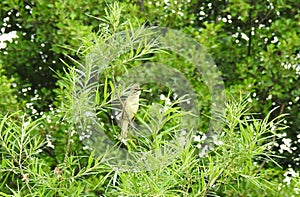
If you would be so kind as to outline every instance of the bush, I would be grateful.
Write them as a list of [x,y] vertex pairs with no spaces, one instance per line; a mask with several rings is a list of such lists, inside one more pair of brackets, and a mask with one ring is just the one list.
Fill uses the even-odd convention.
[[14,78],[8,78],[8,77],[4,75],[5,71],[0,64],[0,107],[0,114],[11,113],[17,110],[18,110],[19,105],[17,102],[15,90],[13,86],[16,85],[15,80]]
[[[1,1],[0,16],[7,18],[1,22],[5,33],[16,29],[20,38],[0,51],[5,71],[0,67],[0,138],[1,142],[0,195],[38,196],[101,195],[115,196],[120,195],[192,195],[259,196],[298,195],[299,176],[294,167],[299,165],[298,145],[299,115],[299,53],[298,2],[266,1],[251,2],[243,0],[227,2],[193,1],[137,1],[125,0],[118,4],[109,5],[107,10],[101,9],[107,6],[105,2],[91,1],[78,3],[77,1],[37,2],[11,1]],[[185,59],[147,40],[135,50],[120,54],[108,66],[101,56],[107,52],[105,46],[112,37],[122,30],[127,30],[126,44],[133,47],[135,39],[145,30],[145,26],[157,25],[177,28],[193,37],[207,48],[221,70],[226,87],[226,92],[238,101],[233,103],[229,101],[223,118],[224,126],[218,133],[218,141],[214,141],[215,149],[203,158],[201,140],[208,136],[202,133],[189,137],[185,147],[174,145],[181,152],[175,159],[164,162],[164,157],[145,164],[161,167],[152,170],[135,172],[116,169],[104,164],[105,155],[112,152],[90,152],[91,147],[82,140],[86,122],[78,122],[79,117],[91,115],[83,112],[95,112],[96,116],[94,120],[111,140],[118,143],[119,128],[116,120],[110,116],[114,109],[114,100],[122,100],[124,92],[119,90],[117,84],[128,69],[138,67],[141,63],[158,61],[170,65],[184,73],[194,87],[200,99],[205,101],[199,103],[203,113],[199,117],[203,122],[198,130],[205,130],[209,122],[209,93],[207,87],[198,83],[203,79]],[[151,89],[152,93],[143,93],[141,101],[142,105],[135,119],[142,125],[158,132],[148,138],[131,138],[123,147],[131,151],[152,149],[151,145],[168,146],[167,141],[173,138],[173,134],[181,133],[179,122],[186,115],[179,106],[180,102],[168,88],[162,85],[146,84],[146,89]],[[89,66],[94,64],[104,63],[106,68],[96,82],[89,78]],[[243,100],[238,100],[241,93],[251,95]],[[152,102],[156,103],[157,111],[152,110]],[[19,110],[24,111],[9,115],[4,115]],[[152,97],[162,95],[160,99]],[[97,136],[100,141],[105,138]],[[94,91],[91,95],[88,88]],[[250,105],[249,111],[245,106]],[[280,163],[284,168],[280,169]]]

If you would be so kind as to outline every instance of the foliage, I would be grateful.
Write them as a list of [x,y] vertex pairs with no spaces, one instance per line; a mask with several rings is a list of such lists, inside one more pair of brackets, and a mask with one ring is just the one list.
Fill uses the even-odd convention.
[[[298,87],[300,71],[299,58],[300,36],[299,27],[299,3],[295,0],[288,1],[236,0],[229,1],[169,0],[123,0],[119,3],[110,4],[105,1],[20,1],[4,0],[0,2],[1,32],[5,33],[16,30],[19,38],[0,51],[1,56],[0,79],[0,137],[1,143],[0,194],[4,196],[14,195],[18,196],[97,196],[101,195],[114,196],[122,195],[163,196],[202,196],[209,195],[232,196],[299,196],[299,175],[296,170],[299,165],[300,91]],[[88,83],[92,77],[79,71],[89,71],[87,66],[92,65],[94,60],[90,55],[92,51],[100,51],[92,55],[103,55],[104,45],[120,31],[125,30],[132,33],[125,42],[130,46],[134,45],[134,39],[139,37],[146,26],[156,26],[175,28],[191,36],[208,49],[222,73],[228,95],[232,95],[224,116],[224,129],[218,133],[218,141],[215,150],[205,157],[201,157],[201,146],[203,135],[192,136],[178,157],[167,164],[162,162],[161,167],[150,171],[133,172],[119,171],[104,164],[104,156],[96,152],[90,152],[88,146],[82,142],[82,137],[75,114],[81,117],[95,106],[85,102],[87,98],[96,103],[96,119],[109,137],[117,142],[119,130],[116,119],[112,119],[109,114],[114,110],[114,100],[121,100],[127,91],[117,86],[121,76],[131,68],[137,67],[143,62],[160,62],[170,65],[184,73],[196,90],[203,112],[200,118],[204,120],[201,129],[205,130],[208,124],[209,102],[209,93],[206,87],[198,84],[202,79],[190,64],[176,54],[161,48],[154,42],[144,42],[138,49],[119,55],[105,70],[99,78],[99,83]],[[126,146],[128,150],[133,150],[141,144],[145,148],[154,141],[158,146],[165,144],[165,140],[174,137],[170,135],[161,135],[160,130],[178,132],[178,123],[184,114],[179,107],[180,100],[176,100],[166,87],[147,84],[144,88],[153,90],[151,94],[143,93],[142,105],[135,120],[147,128],[158,131],[150,138],[132,138]],[[152,101],[156,103],[157,108],[168,108],[165,115],[151,109]],[[95,98],[77,87],[89,88],[96,94]],[[245,100],[240,100],[240,93],[251,95]],[[75,81],[79,78],[88,80],[86,84],[80,84],[83,80]],[[25,115],[18,112],[7,116],[16,110],[23,110]],[[164,99],[152,98],[156,95],[164,95]],[[252,106],[246,111],[246,104]]]
[[9,78],[3,74],[6,72],[2,69],[1,63],[0,65],[0,85],[1,83],[0,90],[0,114],[3,114],[8,112],[12,113],[13,111],[17,110],[18,106],[17,101],[15,97],[16,95],[15,91],[12,86],[13,86],[14,82],[14,78]]
[[[218,66],[222,71],[226,86],[231,93],[236,92],[238,97],[241,90],[246,94],[252,92],[251,98],[248,99],[253,103],[253,112],[261,112],[263,118],[274,106],[281,106],[282,110],[278,110],[278,114],[283,113],[291,114],[286,119],[289,129],[282,131],[285,136],[293,141],[290,147],[293,153],[275,148],[278,151],[284,152],[284,155],[290,159],[279,161],[286,165],[299,165],[297,153],[299,149],[298,141],[299,121],[299,89],[297,84],[299,83],[299,16],[299,5],[297,1],[250,1],[242,0],[225,2],[227,1],[164,1],[155,0],[151,1],[140,1],[140,6],[141,14],[150,25],[166,26],[179,29],[192,35],[202,44],[208,48]],[[295,162],[286,163],[291,160]],[[196,77],[191,76],[191,79]]]
[[[92,151],[89,156],[82,156],[75,151],[63,161],[53,166],[43,155],[42,150],[47,142],[35,134],[39,129],[38,125],[42,123],[42,119],[32,121],[24,116],[21,120],[14,120],[8,116],[1,116],[0,131],[0,140],[3,145],[1,149],[2,160],[0,172],[2,178],[1,195],[7,196],[10,194],[24,196],[46,196],[65,195],[80,196],[84,195],[95,196],[100,194],[109,196],[126,195],[141,195],[172,196],[177,195],[190,196],[223,195],[232,196],[258,193],[262,196],[277,196],[279,192],[285,191],[295,195],[297,190],[286,189],[298,184],[299,175],[294,172],[286,173],[286,178],[291,177],[284,182],[279,183],[276,177],[278,173],[263,169],[255,160],[266,159],[272,163],[272,154],[268,151],[270,144],[274,143],[266,133],[275,134],[274,125],[277,130],[284,129],[278,119],[269,120],[270,114],[263,120],[258,120],[254,118],[247,119],[246,101],[239,101],[228,104],[225,116],[225,128],[218,136],[221,143],[213,153],[201,159],[196,153],[197,147],[188,142],[177,158],[165,163],[156,160],[155,164],[161,166],[148,171],[142,171],[138,172],[113,170],[103,162],[103,155],[96,157]],[[73,141],[72,146],[77,143]],[[275,183],[279,187],[274,187]],[[146,164],[153,165],[151,162]]]

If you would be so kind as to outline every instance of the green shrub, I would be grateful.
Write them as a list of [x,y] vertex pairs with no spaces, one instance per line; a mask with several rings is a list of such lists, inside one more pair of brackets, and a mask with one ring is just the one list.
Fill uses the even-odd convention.
[[[5,0],[0,3],[0,16],[7,19],[0,22],[5,31],[18,30],[19,39],[0,51],[2,63],[5,69],[0,68],[0,131],[1,143],[0,194],[5,196],[10,194],[24,196],[93,196],[106,195],[110,196],[127,195],[201,196],[206,195],[237,196],[298,196],[299,176],[294,167],[299,165],[299,123],[300,91],[298,87],[299,77],[299,18],[298,1],[248,1],[244,0],[216,2],[206,1],[162,1],[158,0],[146,1],[123,0],[121,4],[110,5],[110,10],[104,10],[105,2],[94,1],[80,2],[76,1],[38,2],[30,2]],[[74,100],[74,96],[79,92],[74,85],[78,69],[85,66],[89,52],[107,42],[110,37],[123,30],[143,29],[140,24],[145,23],[150,26],[156,25],[176,28],[192,36],[206,47],[223,73],[227,94],[239,99],[241,93],[250,95],[246,100],[230,103],[224,116],[224,127],[218,134],[217,146],[207,157],[198,157],[201,150],[198,141],[202,136],[192,136],[197,140],[187,144],[178,157],[160,168],[145,172],[119,171],[104,164],[101,155],[95,152],[90,153],[80,139],[75,113],[80,115],[80,109],[96,107],[85,103],[86,99]],[[103,127],[109,131],[112,139],[118,134],[119,128],[109,115],[111,111],[111,98],[117,94],[116,85],[122,74],[144,62],[153,62],[157,61],[170,64],[185,74],[194,86],[202,79],[183,58],[169,52],[152,51],[146,48],[120,55],[99,78],[96,97],[97,116],[101,121]],[[181,114],[175,99],[169,107],[168,121],[157,124],[151,117],[150,106],[154,100],[161,107],[166,100],[152,99],[154,94],[169,94],[167,88],[150,84],[146,87],[153,87],[152,96],[143,95],[142,106],[136,120],[142,123],[176,133]],[[200,98],[205,101],[199,104],[204,108],[202,129],[207,127],[209,108],[209,94],[206,86],[198,85],[195,88]],[[140,144],[149,145],[147,139],[134,138],[127,148],[132,151]],[[171,136],[153,135],[158,145],[162,145]],[[26,111],[27,116],[17,113],[10,116],[4,115],[20,109]],[[56,71],[58,80],[54,78],[52,70]],[[280,169],[275,161],[282,165],[285,169]],[[137,56],[140,51],[144,52],[144,56]],[[248,103],[250,110],[245,110]]]
[[4,76],[5,72],[0,63],[0,114],[12,113],[13,112],[17,110],[18,110],[18,105],[17,98],[16,100],[17,95],[13,86],[16,85],[14,78],[8,78],[5,74]]

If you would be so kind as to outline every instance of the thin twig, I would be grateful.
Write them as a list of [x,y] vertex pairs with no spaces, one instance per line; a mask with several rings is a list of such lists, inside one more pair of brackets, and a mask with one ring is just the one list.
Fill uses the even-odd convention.
[[[257,171],[257,172],[261,172],[260,171],[264,166],[267,160],[268,159],[264,159]],[[280,117],[283,113],[285,105],[283,104],[281,104],[279,115]],[[273,149],[275,140],[276,140],[276,136],[274,134],[272,139],[273,143],[270,149],[271,150]],[[274,124],[275,127],[275,131],[280,120],[280,118],[278,118],[276,122],[276,124]]]
[[[115,74],[114,69],[112,63],[111,65],[111,69],[112,79],[115,90],[117,89],[117,86],[115,78]],[[121,98],[121,96],[120,96],[118,91],[115,91],[116,93],[117,98],[121,104],[122,108],[123,110],[125,106],[125,105]]]
[[66,161],[70,151],[71,136],[71,129],[68,133],[68,137],[67,141],[66,150],[64,158],[64,162],[66,165]]
[[267,13],[255,26],[257,27],[263,22],[266,20],[273,10],[271,8],[270,11],[269,9]]

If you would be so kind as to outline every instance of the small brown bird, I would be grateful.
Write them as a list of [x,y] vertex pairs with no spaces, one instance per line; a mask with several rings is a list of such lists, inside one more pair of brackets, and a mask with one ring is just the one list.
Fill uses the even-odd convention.
[[138,110],[139,106],[139,97],[141,93],[141,90],[139,85],[137,84],[135,84],[131,87],[129,95],[123,104],[123,108],[122,111],[120,125],[121,123],[121,140],[124,144],[126,141],[126,140],[128,132],[128,127]]

